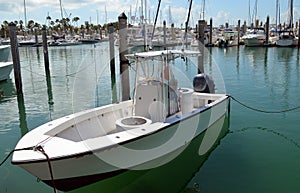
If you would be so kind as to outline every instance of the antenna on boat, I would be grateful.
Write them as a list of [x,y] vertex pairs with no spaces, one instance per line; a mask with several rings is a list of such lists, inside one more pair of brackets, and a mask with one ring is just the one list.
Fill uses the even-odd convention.
[[159,0],[156,14],[153,28],[151,39],[150,43],[151,41],[151,45],[153,40],[153,39],[156,26],[158,16],[161,2],[161,0]]
[[186,40],[186,48],[187,46],[187,35],[188,25],[190,17],[190,14],[192,6],[192,0],[190,0],[189,10],[188,13],[187,20],[185,24],[185,29],[184,40]]

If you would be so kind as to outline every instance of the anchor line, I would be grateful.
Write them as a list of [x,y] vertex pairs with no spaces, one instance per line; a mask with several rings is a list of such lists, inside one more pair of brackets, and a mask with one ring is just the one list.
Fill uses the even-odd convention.
[[288,112],[293,111],[299,109],[300,109],[300,106],[293,107],[288,109],[286,109],[275,111],[271,111],[255,108],[245,104],[238,100],[234,97],[230,95],[226,95],[228,96],[236,102],[246,108],[254,111],[263,113],[276,114]]
[[50,174],[51,178],[52,185],[53,187],[54,193],[58,193],[57,189],[56,188],[54,180],[53,173],[51,165],[50,159],[46,152],[44,151],[43,147],[39,145],[40,146],[34,146],[23,148],[18,149],[14,149],[11,151],[10,152],[4,159],[0,164],[0,168],[3,165],[12,154],[13,152],[18,151],[29,150],[38,151],[44,155],[46,157],[47,161]]

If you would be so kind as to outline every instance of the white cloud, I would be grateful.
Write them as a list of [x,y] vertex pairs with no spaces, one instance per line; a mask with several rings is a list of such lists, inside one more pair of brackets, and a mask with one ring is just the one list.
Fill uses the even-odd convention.
[[231,23],[230,22],[232,21],[229,21],[230,17],[230,13],[222,11],[219,11],[215,17],[213,17],[213,19],[215,23],[220,25],[221,24],[225,24],[227,22]]

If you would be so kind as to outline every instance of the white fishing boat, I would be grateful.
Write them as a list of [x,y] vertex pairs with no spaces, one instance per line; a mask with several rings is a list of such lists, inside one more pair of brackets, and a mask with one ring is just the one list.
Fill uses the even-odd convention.
[[266,33],[264,28],[255,28],[250,30],[241,38],[244,40],[245,47],[246,46],[252,47],[257,46],[263,46],[266,42]]
[[165,50],[131,54],[126,57],[135,61],[135,78],[133,99],[88,110],[69,115],[47,123],[32,130],[22,137],[16,146],[12,159],[12,163],[26,170],[47,184],[60,190],[67,191],[98,181],[110,178],[128,170],[143,170],[157,167],[171,160],[182,152],[194,138],[202,133],[227,113],[229,104],[229,97],[225,94],[214,94],[214,85],[207,75],[196,75],[193,81],[194,88],[178,88],[178,82],[176,78],[171,60],[191,56],[197,56],[200,52],[177,50]]
[[224,31],[222,31],[222,36],[219,37],[215,43],[216,46],[219,47],[228,47],[237,46],[238,44],[238,32],[236,31],[231,30],[233,29],[224,29]]
[[0,45],[0,62],[7,62],[9,58],[10,54],[10,49],[11,51],[10,45]]
[[10,78],[10,75],[12,71],[13,67],[13,63],[11,62],[0,62],[0,81],[2,81],[6,80]]

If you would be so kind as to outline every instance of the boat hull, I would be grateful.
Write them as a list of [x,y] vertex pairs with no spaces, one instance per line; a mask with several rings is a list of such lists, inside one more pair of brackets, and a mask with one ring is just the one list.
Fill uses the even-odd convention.
[[[52,187],[54,182],[56,188],[60,190],[67,191],[98,181],[113,177],[122,173],[127,170],[145,170],[157,167],[167,163],[179,155],[189,144],[192,140],[206,130],[218,120],[226,114],[229,103],[229,97],[226,97],[212,105],[204,106],[187,114],[167,120],[167,124],[160,129],[146,135],[142,135],[135,138],[104,149],[94,149],[93,144],[87,141],[85,145],[89,147],[92,151],[66,157],[60,157],[48,160],[38,160],[25,163],[17,162],[13,162],[34,175]],[[51,165],[53,180],[51,177],[49,163]],[[164,123],[155,123],[159,125]],[[131,133],[131,130],[126,131]]]
[[263,46],[264,44],[264,39],[252,38],[246,38],[248,39],[244,39],[244,42],[245,46],[252,47],[259,46]]
[[280,47],[285,47],[294,46],[294,39],[280,39],[276,41],[276,45]]
[[0,45],[0,62],[7,62],[9,58],[10,52],[10,45]]
[[9,62],[0,62],[0,81],[4,81],[10,78],[10,75],[12,71],[13,67],[13,63]]

